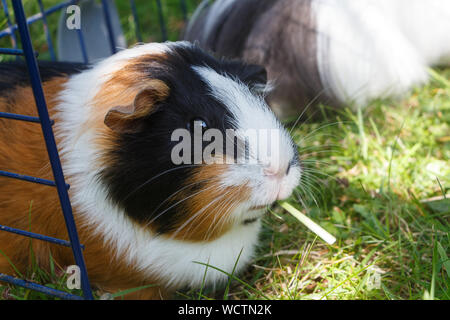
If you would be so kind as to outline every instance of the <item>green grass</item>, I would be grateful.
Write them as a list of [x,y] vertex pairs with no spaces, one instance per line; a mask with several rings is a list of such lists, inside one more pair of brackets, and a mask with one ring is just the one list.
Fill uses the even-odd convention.
[[[306,214],[338,239],[336,243],[329,247],[276,204],[264,218],[260,245],[249,269],[242,275],[229,275],[233,278],[224,289],[212,294],[207,288],[178,293],[179,298],[198,299],[224,298],[232,299],[450,299],[450,199],[450,70],[433,70],[432,82],[401,100],[375,101],[359,112],[342,109],[330,114],[326,105],[315,109],[324,119],[312,121],[305,115],[292,130],[292,135],[299,146],[300,154],[306,167],[306,173],[289,203]],[[144,40],[160,40],[159,28],[153,2],[149,1],[135,1],[147,9],[140,11]],[[174,40],[183,24],[177,0],[163,1],[170,28],[170,39]],[[22,299],[41,299],[42,295],[19,288],[2,286],[3,297]],[[124,1],[117,1],[125,31],[130,44],[135,42],[130,13]],[[56,271],[44,276],[35,270],[33,279],[65,289]],[[37,24],[31,28],[37,48],[45,49],[45,39]],[[290,130],[293,121],[285,124]],[[148,12],[154,18],[148,19]],[[191,1],[190,12],[194,8]]]
[[[450,195],[446,193],[450,187],[450,70],[439,70],[429,85],[416,90],[408,97],[400,101],[377,101],[366,107],[361,113],[342,110],[324,121],[304,123],[293,129],[294,140],[299,144],[301,157],[307,162],[307,173],[297,191],[298,195],[291,198],[289,202],[305,213],[338,238],[337,244],[330,246],[318,239],[294,218],[278,206],[265,218],[262,243],[253,266],[243,279],[272,299],[421,299],[425,298],[450,299],[449,257],[450,253]],[[240,299],[261,297],[241,286],[236,286],[229,294]]]

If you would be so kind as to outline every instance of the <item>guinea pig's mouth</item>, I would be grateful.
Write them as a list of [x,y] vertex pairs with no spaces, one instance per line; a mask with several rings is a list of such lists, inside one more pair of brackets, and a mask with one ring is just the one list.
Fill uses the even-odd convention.
[[241,220],[244,225],[248,225],[253,223],[257,221],[267,210],[269,208],[270,204],[266,204],[264,205],[258,205],[250,207],[247,212],[246,215],[245,219]]
[[249,209],[250,211],[261,210],[268,208],[270,206],[267,204],[265,205],[261,205],[249,207],[251,208]]
[[256,218],[250,218],[243,221],[243,224],[246,225],[251,224],[255,222],[260,218],[258,217],[254,217]]

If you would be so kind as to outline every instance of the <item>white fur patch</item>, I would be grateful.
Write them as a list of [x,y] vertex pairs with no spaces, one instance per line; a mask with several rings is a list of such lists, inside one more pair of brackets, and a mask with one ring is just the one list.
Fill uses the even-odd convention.
[[[256,158],[257,164],[232,164],[223,177],[223,185],[236,186],[247,184],[252,190],[252,196],[247,207],[258,205],[269,204],[280,198],[288,197],[300,180],[300,169],[297,165],[291,169],[288,175],[279,180],[268,178],[264,173],[265,167],[272,167],[276,171],[286,171],[295,154],[294,145],[287,131],[282,126],[265,102],[263,98],[251,94],[249,88],[237,80],[219,74],[211,69],[204,67],[194,67],[209,86],[212,94],[217,100],[225,104],[232,114],[235,121],[234,125],[244,133],[248,130],[256,130],[260,132],[266,132],[269,139],[257,139],[256,143],[248,145],[250,155]],[[277,139],[269,138],[272,133],[277,134]],[[267,141],[272,142],[268,147]],[[270,148],[269,152],[265,151]]]
[[344,103],[353,102],[359,105],[365,105],[369,100],[377,98],[402,95],[413,87],[424,83],[428,78],[427,67],[450,60],[450,1],[444,0],[315,0],[312,7],[317,23],[317,57],[320,76],[328,93]]

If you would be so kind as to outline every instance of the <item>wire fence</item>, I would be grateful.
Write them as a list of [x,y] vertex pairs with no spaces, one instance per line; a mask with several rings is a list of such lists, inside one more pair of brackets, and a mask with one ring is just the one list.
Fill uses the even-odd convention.
[[[23,121],[40,124],[44,138],[53,174],[53,180],[48,180],[37,177],[22,175],[17,173],[0,170],[0,178],[18,179],[29,182],[57,188],[59,198],[68,233],[69,240],[59,239],[14,228],[8,226],[0,225],[0,232],[8,232],[72,248],[75,263],[80,269],[82,296],[72,294],[23,279],[0,273],[0,281],[30,289],[63,299],[94,299],[82,251],[84,247],[79,240],[68,192],[70,187],[65,180],[52,128],[54,121],[50,119],[43,91],[36,55],[28,27],[38,21],[42,21],[46,41],[51,60],[57,60],[57,55],[50,31],[47,17],[72,5],[77,5],[83,1],[77,0],[63,1],[45,10],[43,0],[38,0],[39,13],[26,17],[22,0],[11,0],[12,12],[7,0],[1,0],[2,7],[6,22],[6,28],[0,31],[0,38],[10,37],[12,48],[0,48],[0,54],[15,56],[19,59],[23,57],[27,65],[30,82],[39,117],[35,117],[12,113],[0,112],[0,118],[5,118],[14,121]],[[114,54],[118,49],[113,28],[113,19],[111,8],[114,4],[114,0],[100,0],[103,12],[104,25],[106,26],[110,50],[110,54]],[[162,40],[169,39],[161,0],[154,0],[156,4],[158,19]],[[84,31],[80,28],[76,30],[81,55],[84,62],[89,62],[88,55],[90,49],[86,44]],[[134,0],[129,0],[129,4],[132,14],[136,38],[140,43],[143,39],[140,30],[136,4]],[[186,0],[178,0],[184,22],[187,20],[187,5]],[[12,13],[14,13],[15,23],[13,22]],[[17,36],[20,35],[20,43]]]

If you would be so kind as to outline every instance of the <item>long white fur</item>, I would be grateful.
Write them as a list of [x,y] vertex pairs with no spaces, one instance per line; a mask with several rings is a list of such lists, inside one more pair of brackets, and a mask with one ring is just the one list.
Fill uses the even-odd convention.
[[[260,222],[246,225],[237,225],[229,232],[214,241],[194,243],[172,239],[165,236],[156,236],[150,231],[132,222],[121,209],[114,205],[107,197],[106,186],[99,181],[97,175],[100,169],[98,165],[98,151],[93,142],[96,133],[95,128],[86,128],[83,124],[87,122],[91,116],[92,100],[103,83],[109,79],[111,72],[119,70],[129,58],[145,54],[160,53],[172,50],[174,44],[149,44],[123,51],[99,63],[92,69],[74,76],[66,83],[65,88],[60,95],[61,102],[58,106],[58,121],[55,132],[62,140],[59,147],[62,157],[65,174],[70,177],[70,194],[73,205],[84,218],[89,226],[94,226],[95,233],[102,236],[105,244],[111,247],[117,258],[154,279],[155,276],[169,285],[199,287],[202,283],[206,267],[195,262],[207,263],[230,273],[243,250],[236,268],[236,272],[240,271],[249,263],[258,239]],[[225,274],[210,268],[206,274],[206,283],[215,284],[228,278]],[[181,42],[175,45],[186,45]]]
[[[446,0],[306,0],[311,2],[311,15],[316,24],[308,27],[316,31],[317,48],[316,52],[319,74],[326,93],[341,103],[365,106],[371,99],[401,96],[414,87],[425,83],[428,79],[427,68],[436,65],[450,65],[450,1]],[[209,9],[200,39],[204,41],[213,30],[214,22],[238,0],[216,0]]]
[[442,0],[313,0],[313,10],[317,23],[317,57],[319,70],[322,81],[329,93],[343,103],[353,102],[358,105],[363,105],[372,99],[393,96],[400,96],[415,86],[423,84],[428,78],[427,68],[440,63],[449,62],[450,54],[450,1]]

